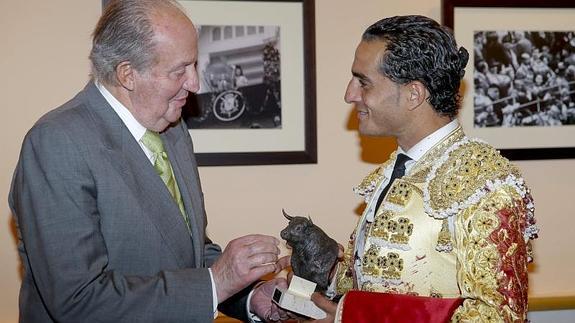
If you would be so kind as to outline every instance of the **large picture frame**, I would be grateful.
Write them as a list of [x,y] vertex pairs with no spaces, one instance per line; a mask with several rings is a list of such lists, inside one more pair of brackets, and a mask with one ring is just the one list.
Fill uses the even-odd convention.
[[[198,72],[200,79],[200,91],[194,96],[190,95],[182,116],[188,125],[199,166],[216,166],[317,163],[315,56],[315,0],[251,0],[178,0],[194,23],[198,32]],[[102,0],[103,7],[109,1]]]
[[[500,150],[503,155],[514,160],[575,158],[575,81],[570,79],[575,77],[575,18],[575,2],[567,0],[442,0],[442,23],[453,29],[458,45],[467,48],[470,55],[462,88],[463,104],[460,116],[460,121],[467,135],[486,140]],[[562,48],[559,39],[565,43]],[[530,68],[525,68],[522,64],[527,64]],[[548,45],[551,38],[553,45]]]

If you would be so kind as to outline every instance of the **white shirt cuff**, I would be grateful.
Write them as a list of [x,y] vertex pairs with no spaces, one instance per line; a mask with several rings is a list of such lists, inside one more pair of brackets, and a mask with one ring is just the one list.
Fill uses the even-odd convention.
[[258,316],[250,311],[250,307],[251,299],[256,288],[264,282],[257,283],[248,295],[246,303],[246,310],[248,318],[250,321],[250,323],[256,323],[263,322],[263,320]]
[[333,300],[333,298],[337,295],[336,286],[338,274],[338,272],[340,268],[339,264],[337,264],[335,270],[333,277],[332,277],[325,294],[328,299]]
[[214,279],[213,278],[212,272],[210,268],[208,268],[209,273],[211,282],[213,299],[213,313],[214,319],[218,316],[218,312],[217,308],[218,304],[217,293]]

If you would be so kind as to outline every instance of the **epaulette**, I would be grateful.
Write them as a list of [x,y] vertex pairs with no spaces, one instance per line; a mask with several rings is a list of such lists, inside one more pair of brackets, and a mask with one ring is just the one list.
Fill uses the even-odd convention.
[[444,219],[477,202],[489,192],[504,184],[512,185],[518,190],[521,196],[526,195],[524,183],[517,168],[513,165],[493,147],[479,140],[465,138],[448,149],[434,165],[428,175],[423,188],[424,198],[424,206],[428,214],[438,219]]
[[382,164],[376,168],[366,176],[364,178],[359,185],[353,188],[353,191],[357,194],[363,197],[366,203],[370,201],[371,196],[375,190],[384,178],[384,173],[386,168],[392,166],[392,163],[395,161],[396,153],[394,150],[390,155],[387,161]]

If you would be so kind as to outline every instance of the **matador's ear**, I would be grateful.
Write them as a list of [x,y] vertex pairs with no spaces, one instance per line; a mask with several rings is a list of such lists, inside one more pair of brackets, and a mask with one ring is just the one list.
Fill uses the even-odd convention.
[[429,92],[427,88],[421,81],[416,80],[412,81],[405,85],[407,89],[408,93],[408,108],[410,111],[415,109],[423,104],[427,100],[429,96]]

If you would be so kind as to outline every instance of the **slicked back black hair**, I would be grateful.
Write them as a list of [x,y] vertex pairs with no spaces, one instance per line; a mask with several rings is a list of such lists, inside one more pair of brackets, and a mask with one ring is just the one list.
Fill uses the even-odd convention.
[[454,118],[457,114],[460,104],[459,88],[469,56],[467,50],[462,47],[458,49],[453,35],[449,29],[439,25],[435,20],[422,16],[412,15],[410,16],[397,16],[383,19],[370,26],[363,34],[362,40],[368,42],[377,40],[385,43],[386,50],[380,59],[380,73],[399,84],[406,84],[412,81],[420,81],[426,86],[430,93],[429,102],[438,114]]

